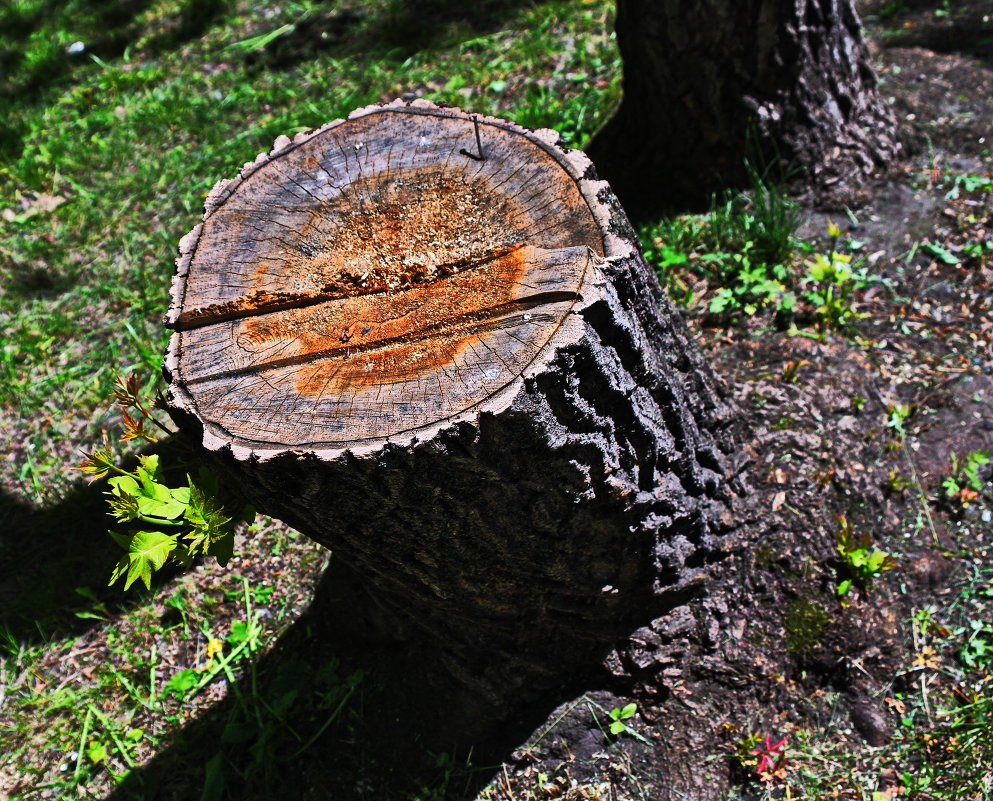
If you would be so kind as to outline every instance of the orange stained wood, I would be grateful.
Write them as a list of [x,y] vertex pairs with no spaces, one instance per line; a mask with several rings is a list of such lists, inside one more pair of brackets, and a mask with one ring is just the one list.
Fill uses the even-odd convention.
[[[206,219],[191,260],[175,328],[180,332],[179,376],[204,422],[242,441],[261,446],[341,445],[391,436],[428,426],[472,409],[518,377],[554,335],[583,290],[593,256],[602,254],[602,235],[577,183],[548,148],[517,132],[460,116],[393,108],[358,117],[322,131],[297,146],[280,152],[248,175]],[[473,158],[477,129],[484,159]]]

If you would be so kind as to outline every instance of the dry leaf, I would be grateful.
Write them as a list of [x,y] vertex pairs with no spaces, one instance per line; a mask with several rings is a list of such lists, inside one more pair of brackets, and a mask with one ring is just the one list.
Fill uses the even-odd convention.
[[6,222],[22,222],[38,214],[50,212],[66,202],[67,198],[59,195],[24,193],[19,198],[22,207],[20,211],[11,208],[3,209],[0,214]]

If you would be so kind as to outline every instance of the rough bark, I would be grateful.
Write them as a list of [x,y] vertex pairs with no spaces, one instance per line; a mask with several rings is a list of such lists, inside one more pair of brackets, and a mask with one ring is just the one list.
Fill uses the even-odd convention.
[[853,0],[618,0],[616,30],[624,65],[624,96],[618,111],[591,143],[587,152],[632,215],[645,215],[668,209],[707,204],[712,193],[741,184],[747,179],[743,166],[746,156],[765,165],[780,160],[812,188],[821,204],[854,203],[864,195],[870,178],[900,153],[893,118],[879,94]]
[[636,248],[635,237],[607,185],[595,179],[587,157],[561,147],[555,135],[416,101],[373,107],[276,147],[209,195],[204,222],[183,240],[169,321],[175,329],[165,363],[173,415],[259,507],[332,549],[343,583],[363,593],[362,624],[383,635],[430,644],[448,675],[495,705],[515,692],[520,699],[562,681],[562,672],[596,664],[618,638],[682,601],[699,581],[702,567],[727,549],[735,495],[734,411]]

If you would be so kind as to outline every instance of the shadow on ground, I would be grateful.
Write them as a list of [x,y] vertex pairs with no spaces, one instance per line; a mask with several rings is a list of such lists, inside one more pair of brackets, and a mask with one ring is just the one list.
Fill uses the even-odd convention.
[[471,3],[453,3],[448,0],[392,0],[377,7],[356,8],[334,4],[314,8],[283,29],[259,30],[257,46],[247,40],[231,48],[234,52],[243,51],[247,62],[256,68],[268,70],[288,69],[326,53],[333,55],[361,53],[364,58],[403,61],[415,53],[452,40],[460,40],[497,30],[514,13],[523,6],[534,4],[534,0],[477,0]]
[[362,617],[363,598],[345,599],[332,563],[318,587],[314,603],[261,659],[250,665],[221,701],[202,717],[187,724],[149,764],[132,771],[107,801],[172,801],[237,799],[241,801],[314,801],[332,799],[380,801],[473,797],[558,704],[577,695],[593,677],[582,677],[533,702],[517,714],[470,739],[463,734],[474,726],[464,694],[439,678],[444,671],[433,651],[406,643],[368,640],[355,622]]
[[[0,12],[0,20],[8,36],[0,38],[0,72],[15,78],[9,81],[0,81],[0,96],[30,95],[41,91],[70,73],[75,66],[90,64],[85,54],[91,54],[103,60],[117,59],[136,43],[148,23],[146,15],[155,12],[156,3],[151,0],[125,0],[121,2],[102,2],[98,0],[42,0],[34,3],[12,4]],[[231,0],[181,0],[170,15],[161,19],[154,34],[143,43],[146,49],[166,50],[202,35],[216,19],[232,6]],[[32,48],[35,41],[51,30],[52,21],[65,14],[82,47],[78,50],[57,44],[45,49]]]
[[123,594],[106,586],[110,570],[119,557],[118,549],[108,535],[102,484],[79,484],[56,506],[38,508],[0,491],[0,629],[18,643],[46,641],[53,637],[79,634],[94,625],[94,617],[107,608],[122,603]]
[[[87,483],[81,479],[61,500],[49,506],[39,507],[0,490],[0,631],[11,643],[26,644],[45,642],[57,637],[77,636],[100,624],[116,610],[147,603],[148,593],[138,584],[125,593],[120,582],[112,588],[108,586],[110,574],[123,553],[108,534],[108,527],[112,525],[105,496],[107,485],[103,480]],[[175,569],[166,567],[152,592],[168,590],[168,578],[177,574]],[[159,453],[167,470],[178,452],[164,450]],[[119,465],[124,469],[133,469],[137,458],[133,454]]]

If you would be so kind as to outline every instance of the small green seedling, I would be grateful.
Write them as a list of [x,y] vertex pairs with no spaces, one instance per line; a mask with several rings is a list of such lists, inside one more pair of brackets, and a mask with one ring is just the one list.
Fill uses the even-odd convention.
[[828,253],[815,253],[812,259],[805,262],[807,272],[800,284],[805,287],[805,298],[812,304],[815,317],[822,332],[829,330],[842,331],[848,329],[854,320],[866,316],[855,312],[853,305],[853,295],[856,290],[864,288],[868,281],[864,271],[856,269],[857,265],[852,265],[852,255],[838,252],[838,241],[842,232],[830,219],[826,229],[831,242]]
[[637,711],[637,705],[634,703],[630,703],[621,708],[616,707],[610,710],[608,715],[612,721],[609,726],[610,734],[617,735],[631,730],[624,721],[628,720],[634,717]]
[[993,173],[964,173],[955,176],[952,187],[944,196],[948,199],[954,200],[959,199],[961,191],[969,194],[980,192],[993,191]]
[[[213,556],[223,567],[233,555],[234,528],[240,521],[251,522],[256,514],[249,505],[230,511],[221,500],[216,475],[200,466],[195,478],[179,467],[173,471],[181,474],[170,479],[157,454],[139,456],[138,466],[130,472],[116,465],[112,446],[105,435],[104,446],[88,454],[79,468],[99,479],[115,473],[108,481],[107,495],[110,515],[130,530],[108,532],[125,553],[112,571],[110,585],[123,578],[126,591],[138,579],[150,590],[151,574],[171,562],[188,569],[197,557]],[[174,433],[158,422],[139,397],[140,381],[133,375],[126,380],[117,379],[114,395],[117,405],[123,407],[124,441],[142,440],[153,445],[159,440],[150,433],[149,424],[155,425],[171,437]],[[136,409],[141,417],[133,418],[127,409]]]
[[[584,700],[596,724],[604,734],[615,737],[623,734],[627,734],[645,745],[651,745],[650,741],[625,722],[632,719],[637,713],[637,705],[633,702],[621,707],[615,707],[609,711],[594,700],[584,696]],[[610,721],[607,730],[603,729],[596,711],[606,714]]]
[[898,438],[902,441],[906,438],[906,429],[904,423],[910,416],[912,409],[911,405],[897,403],[889,409],[887,419],[886,426],[894,431]]
[[848,520],[843,516],[839,516],[840,531],[836,550],[842,558],[842,579],[837,586],[837,596],[844,599],[850,592],[854,585],[866,590],[881,572],[895,567],[895,561],[892,554],[872,546],[871,539],[868,534],[856,535]]
[[632,737],[645,745],[651,745],[649,740],[630,726],[625,721],[631,720],[637,712],[637,705],[633,702],[621,707],[616,707],[610,710],[607,714],[611,721],[608,728],[609,733],[613,736],[617,736],[624,734]]
[[967,454],[964,460],[960,460],[955,453],[950,454],[951,471],[949,476],[941,483],[947,498],[956,498],[964,505],[975,500],[985,489],[987,481],[982,474],[983,468],[992,462],[990,452],[982,450],[974,450]]
[[961,660],[969,668],[975,670],[988,670],[993,663],[993,626],[987,620],[968,620],[968,627],[961,629],[958,633],[963,633],[967,636],[959,655]]

